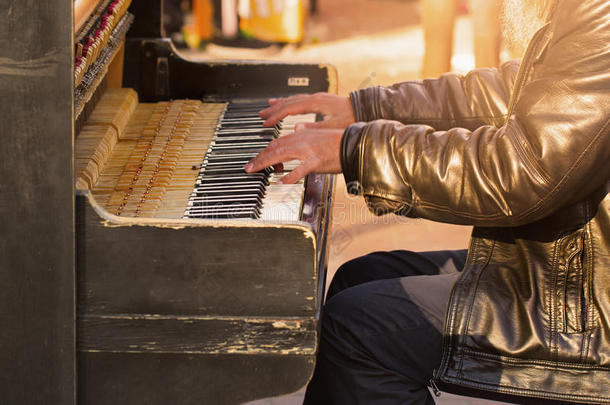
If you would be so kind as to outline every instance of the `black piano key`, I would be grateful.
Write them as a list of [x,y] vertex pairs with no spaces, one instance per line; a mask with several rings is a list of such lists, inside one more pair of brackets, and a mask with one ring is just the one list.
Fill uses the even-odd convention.
[[245,182],[241,183],[237,182],[227,183],[212,183],[196,184],[191,194],[194,195],[195,193],[211,191],[220,191],[228,193],[235,189],[235,192],[239,192],[243,190],[252,190],[258,192],[265,192],[265,186],[262,182],[258,181],[256,182]]
[[247,129],[233,128],[228,129],[221,129],[215,132],[217,136],[235,136],[246,135],[250,134],[251,135],[268,135],[276,137],[279,136],[278,131],[273,128],[251,128]]
[[258,111],[259,108],[263,107],[268,104],[267,103],[261,102],[233,102],[228,105],[227,110],[228,111],[238,111],[253,110]]
[[[223,123],[216,128],[216,131],[240,130],[257,129],[266,129],[266,127],[262,127],[262,123],[245,123],[235,124],[227,123]],[[269,127],[269,129],[275,129],[277,128]]]
[[230,178],[221,180],[216,178],[203,178],[197,181],[196,186],[200,188],[203,187],[226,185],[233,185],[231,184],[239,185],[248,184],[256,187],[261,184],[264,187],[268,186],[268,179],[257,179],[254,181],[245,181],[232,177]]
[[204,158],[204,163],[209,162],[217,163],[233,161],[239,159],[240,161],[245,159],[250,160],[256,156],[256,153],[244,153],[240,154],[234,154],[230,156],[222,155],[209,155]]
[[189,212],[188,216],[191,218],[204,219],[256,219],[261,215],[255,211],[249,210],[244,211],[215,212],[196,213],[198,212]]
[[199,189],[194,191],[189,198],[190,201],[194,201],[200,198],[212,196],[256,196],[261,198],[264,197],[265,189],[247,188],[242,189]]
[[[209,175],[232,175],[245,174],[242,166],[238,167],[214,168],[206,168],[203,178]],[[259,172],[264,174],[268,175],[273,171],[269,167]]]
[[224,117],[223,119],[219,121],[218,126],[224,126],[222,125],[231,126],[235,126],[239,127],[244,126],[250,126],[261,125],[265,122],[261,117],[256,117],[228,118]]
[[[189,197],[189,202],[193,203],[207,201],[212,201],[211,197],[223,197],[227,199],[236,198],[251,198],[249,197],[260,199],[264,198],[265,190],[247,189],[238,189],[236,190],[198,190]],[[246,201],[240,200],[239,202],[245,203],[255,202],[259,201]],[[218,200],[217,203],[226,203],[222,200]]]
[[230,196],[225,199],[227,200],[213,199],[205,199],[204,197],[200,197],[196,200],[190,200],[188,209],[192,210],[196,209],[200,210],[223,209],[238,208],[258,209],[262,208],[261,200],[258,198],[251,198]]
[[189,204],[188,210],[194,212],[194,211],[201,212],[209,212],[216,211],[214,212],[237,210],[245,210],[247,209],[255,212],[260,213],[262,209],[262,204],[260,201],[248,200],[236,201],[233,203],[221,203],[218,201],[203,201],[198,200],[196,201],[190,201]]
[[230,203],[240,203],[244,204],[251,203],[255,205],[262,202],[261,198],[253,194],[247,195],[211,195],[197,198],[193,198],[190,202],[193,206],[202,206],[225,205],[230,205]]
[[215,145],[226,144],[233,142],[236,143],[261,142],[266,142],[267,144],[276,138],[272,135],[265,135],[253,134],[255,135],[241,136],[243,137],[236,136],[218,137],[214,142]]
[[255,180],[267,186],[269,185],[269,180],[263,175],[262,177],[254,176],[220,176],[218,177],[214,176],[204,177],[198,180],[198,184],[203,184],[222,183],[224,182],[229,183],[233,183],[246,181],[250,180],[251,181]]
[[210,153],[212,155],[227,155],[240,154],[245,152],[259,154],[265,147],[257,147],[239,146],[235,145],[230,147],[219,147],[221,148],[211,150]]
[[240,131],[243,133],[258,131],[264,131],[269,132],[278,133],[281,128],[269,127],[263,127],[261,123],[250,123],[252,124],[229,125],[221,125],[216,128],[216,132],[220,133],[233,131],[235,132]]
[[[195,201],[189,202],[189,211],[199,210],[199,212],[210,211],[229,211],[232,209],[247,209],[252,210],[256,212],[262,207],[262,203],[258,200],[248,200],[244,199],[240,200],[234,199],[233,204],[228,201],[224,202],[216,201]],[[241,204],[245,206],[241,208],[236,208],[234,204]]]
[[266,108],[269,106],[264,104],[256,103],[257,104],[241,105],[231,105],[227,108],[226,112],[247,112],[254,113],[258,114],[261,110]]
[[227,145],[233,145],[242,147],[246,146],[250,146],[254,148],[262,147],[266,147],[271,142],[267,140],[251,139],[247,139],[246,142],[239,142],[239,141],[232,143],[229,141],[225,143],[217,143],[216,141],[220,140],[222,142],[222,138],[218,138],[220,139],[215,140],[211,146],[210,150],[213,151],[217,149],[221,148]]
[[241,174],[245,173],[242,168],[206,168],[203,177],[207,175],[232,175]]
[[245,210],[221,211],[200,212],[196,211],[187,213],[190,218],[211,219],[238,219],[243,218],[252,219],[256,219],[260,217],[260,213],[252,210]]
[[270,127],[263,127],[264,120],[256,120],[258,121],[250,120],[239,120],[229,120],[223,121],[218,125],[217,129],[232,129],[255,128],[269,128],[278,130],[282,128],[278,124]]
[[257,120],[242,118],[234,118],[230,119],[224,120],[218,125],[217,129],[227,129],[250,128],[265,128],[274,129],[278,131],[282,129],[281,124],[276,124],[272,126],[266,127],[263,126],[265,120]]
[[261,212],[261,208],[257,204],[253,203],[232,203],[234,204],[214,205],[209,205],[205,206],[201,205],[195,206],[189,206],[187,211],[192,212],[197,212],[201,213],[208,212],[222,212],[239,211],[243,211],[247,210],[252,211],[259,213]]
[[243,111],[256,112],[258,113],[261,109],[264,109],[268,107],[268,103],[232,103],[230,104],[229,104],[226,111],[229,112]]
[[201,171],[203,172],[207,169],[233,168],[235,168],[242,169],[242,172],[245,174],[243,171],[243,165],[240,164],[240,162],[225,161],[225,162],[206,163],[201,165]]
[[272,127],[253,126],[249,126],[247,127],[238,127],[232,128],[234,127],[224,128],[219,128],[216,130],[218,133],[231,132],[240,133],[257,132],[268,132],[270,133],[276,131],[276,129]]
[[217,202],[213,204],[212,203],[205,205],[200,204],[196,206],[190,206],[189,204],[188,210],[195,211],[225,210],[236,209],[253,209],[255,210],[260,209],[257,202],[231,202],[233,203],[225,202]]
[[[236,166],[230,165],[226,166],[205,167],[203,173],[203,177],[210,175],[228,175],[245,174],[249,174],[243,171],[243,165],[238,165]],[[262,173],[266,175],[273,173],[273,168],[268,167],[258,172],[258,173]]]
[[202,163],[201,167],[208,167],[223,166],[227,164],[244,165],[249,162],[251,158],[238,158],[240,159],[230,160],[224,160],[207,161],[207,160],[203,163]]
[[250,116],[239,118],[235,118],[227,117],[227,112],[220,121],[221,122],[243,122],[252,121],[252,122],[256,121],[261,122],[265,120],[258,115],[254,116]]
[[[247,142],[235,142],[235,145],[238,146],[244,147],[245,146],[250,146],[254,148],[263,147],[267,147],[270,142],[271,141],[261,140],[256,140],[248,139]],[[221,140],[222,142],[222,138],[218,138],[211,144],[210,151],[215,151],[213,150],[218,149],[226,145],[231,145],[231,143],[230,142],[220,145],[216,143],[217,140]],[[242,152],[245,153],[249,153],[247,152]]]
[[[262,207],[262,202],[265,194],[253,194],[250,190],[250,194],[232,194],[228,195],[222,194],[213,194],[203,193],[200,195],[194,196],[189,199],[189,204],[193,206],[215,206],[219,205],[224,206],[228,205],[229,199],[234,203],[239,203],[246,204],[258,207]],[[217,198],[211,198],[213,197],[219,197]]]
[[264,181],[256,180],[252,180],[248,181],[220,182],[206,182],[202,183],[198,181],[195,186],[194,191],[201,189],[201,190],[205,189],[220,188],[226,187],[227,188],[233,187],[237,188],[244,187],[265,187]]
[[214,150],[216,146],[231,144],[232,143],[237,144],[241,144],[250,143],[258,145],[264,145],[266,146],[276,138],[272,135],[258,134],[243,136],[232,134],[230,135],[225,135],[219,136],[211,143],[210,150]]
[[194,189],[192,194],[199,192],[212,191],[217,190],[230,192],[232,190],[251,190],[264,193],[265,189],[263,185],[257,182],[258,183],[244,183],[242,184],[238,183],[222,184],[217,184],[197,185]]
[[256,109],[254,110],[250,110],[242,109],[244,110],[231,109],[233,110],[229,110],[224,113],[223,118],[229,119],[234,118],[260,118],[259,114],[260,110]]
[[255,212],[260,213],[261,209],[260,205],[255,202],[235,202],[237,203],[217,204],[193,204],[188,207],[187,211],[194,212],[222,212],[239,211],[243,211],[247,210]]
[[246,173],[242,171],[238,173],[229,174],[225,175],[214,173],[210,173],[206,174],[205,171],[199,173],[196,180],[198,181],[211,180],[224,180],[222,179],[231,180],[236,179],[240,181],[261,181],[269,176],[264,173],[260,172],[250,173]]
[[248,174],[241,172],[232,172],[229,170],[217,170],[215,171],[211,171],[207,174],[203,173],[196,179],[196,186],[219,186],[226,182],[229,185],[254,184],[261,184],[264,186],[268,185],[269,179],[269,174],[262,172]]
[[199,190],[190,197],[190,201],[194,202],[206,197],[217,196],[255,196],[262,199],[264,196],[264,190],[248,189],[235,189],[231,190],[224,189],[226,190]]

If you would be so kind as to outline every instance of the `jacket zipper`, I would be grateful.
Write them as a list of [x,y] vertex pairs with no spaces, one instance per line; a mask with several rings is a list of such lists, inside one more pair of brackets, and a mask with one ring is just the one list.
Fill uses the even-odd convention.
[[[564,279],[563,314],[563,333],[568,333],[569,328],[568,327],[569,323],[568,305],[570,304],[569,295],[569,284],[570,274],[574,267],[574,261],[579,255],[582,251],[582,249],[576,249],[568,256],[566,271]],[[576,330],[577,334],[583,331],[582,324],[583,324],[582,317],[583,303],[582,296],[584,288],[584,276],[581,280],[579,288],[580,298],[579,296],[580,314],[576,314],[581,316],[580,322],[574,322],[574,326],[580,323],[581,330]],[[575,244],[577,242],[573,242],[569,245]]]
[[[430,386],[436,398],[441,396],[441,392],[436,383],[433,376],[429,381]],[[433,372],[433,375],[436,374],[436,370],[437,372],[436,368]]]

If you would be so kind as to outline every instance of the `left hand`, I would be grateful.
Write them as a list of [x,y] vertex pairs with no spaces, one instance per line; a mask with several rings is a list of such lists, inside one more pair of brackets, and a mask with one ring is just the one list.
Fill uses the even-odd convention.
[[341,173],[340,152],[340,144],[344,129],[304,129],[298,129],[293,133],[274,140],[244,167],[245,171],[249,173],[256,172],[268,167],[292,160],[298,160],[302,163],[279,181],[288,185],[296,182],[310,173]]
[[282,119],[289,115],[315,113],[322,115],[324,120],[300,125],[305,128],[344,128],[355,122],[354,112],[349,97],[335,95],[327,93],[317,93],[307,95],[301,94],[283,98],[269,99],[269,107],[259,112],[260,117],[265,119],[264,126],[273,126]]

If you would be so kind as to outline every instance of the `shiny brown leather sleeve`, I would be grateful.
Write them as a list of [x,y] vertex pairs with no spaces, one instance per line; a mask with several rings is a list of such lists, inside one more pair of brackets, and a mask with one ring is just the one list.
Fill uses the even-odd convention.
[[464,76],[452,73],[445,74],[439,78],[405,82],[386,87],[371,87],[352,92],[350,97],[357,121],[368,122],[378,119],[386,119],[399,121],[405,124],[423,124],[432,125],[439,130],[446,130],[453,127],[461,127],[473,129],[485,124],[503,125],[507,117],[508,104],[519,65],[519,61],[511,61],[503,64],[500,68],[476,69]]
[[[503,126],[481,126],[472,131],[458,127],[443,131],[436,126],[447,114],[447,122],[460,122],[452,112],[473,103],[466,92],[431,93],[420,86],[401,87],[400,104],[407,114],[417,111],[416,121],[421,120],[421,105],[432,105],[429,115],[436,117],[425,125],[382,120],[355,124],[347,128],[342,141],[341,159],[344,174],[352,192],[362,193],[376,213],[399,212],[445,222],[486,226],[512,226],[533,222],[572,202],[578,201],[605,183],[610,176],[610,2],[599,0],[563,0],[567,7],[560,7],[549,25],[535,36],[525,56],[514,88],[507,121]],[[379,106],[391,106],[395,92],[377,92],[378,101],[372,106],[359,106],[358,111],[371,112]],[[416,99],[419,106],[410,106]]]

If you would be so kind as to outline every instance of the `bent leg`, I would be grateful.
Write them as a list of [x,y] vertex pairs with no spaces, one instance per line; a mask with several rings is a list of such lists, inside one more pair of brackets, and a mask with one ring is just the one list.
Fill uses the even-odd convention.
[[466,251],[417,253],[398,251],[394,252],[379,252],[356,259],[345,264],[336,275],[324,309],[320,350],[314,376],[308,387],[304,404],[310,405],[355,404],[375,405],[434,404],[426,385],[440,361],[445,310],[451,289],[465,261]]
[[417,276],[375,281],[359,285],[340,292],[326,303],[322,327],[322,339],[314,378],[308,387],[304,403],[308,405],[341,405],[346,404],[361,405],[380,405],[435,404],[426,386],[434,370],[441,363],[442,331],[445,309],[451,288],[460,273],[433,276]]
[[327,296],[327,300],[338,292],[350,287],[371,281],[409,276],[446,274],[461,271],[466,260],[467,250],[448,251],[411,252],[398,250],[387,252],[375,252],[349,261],[339,267],[332,280]]

